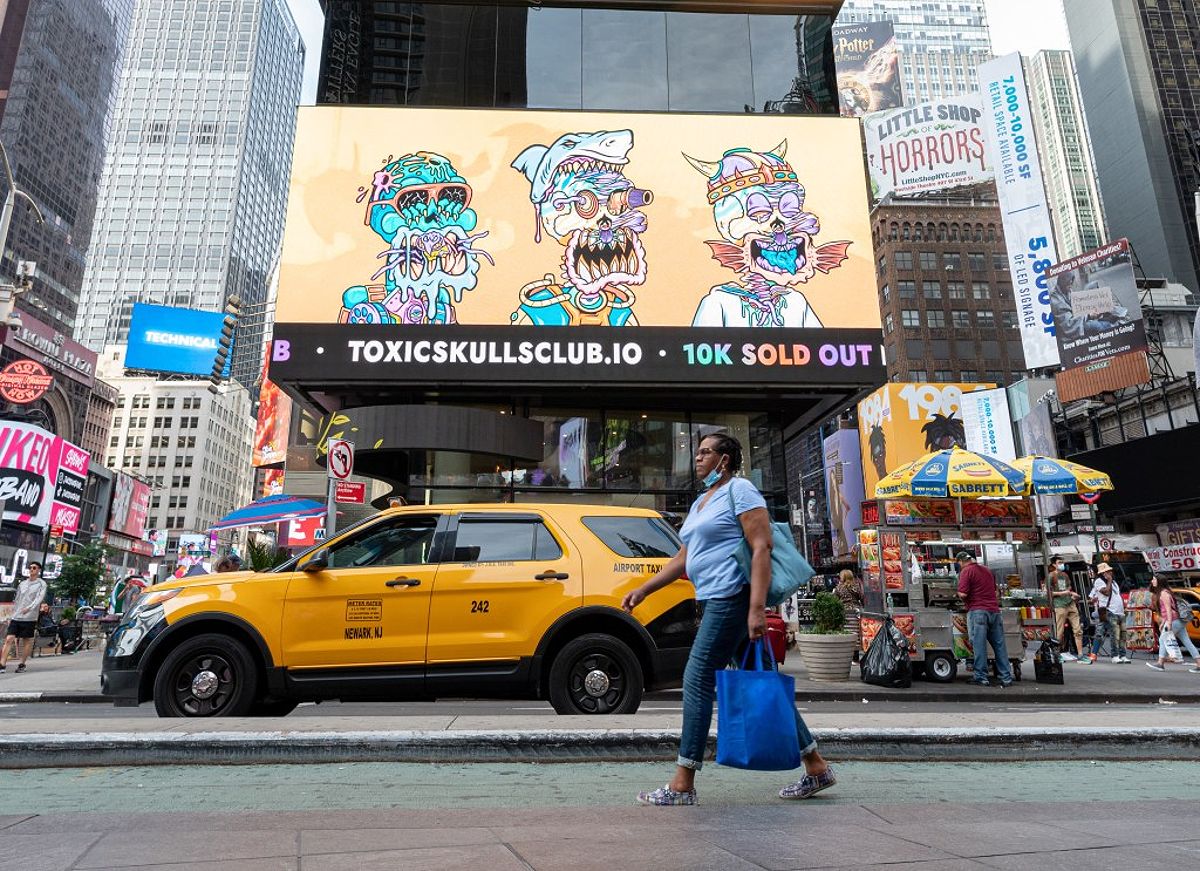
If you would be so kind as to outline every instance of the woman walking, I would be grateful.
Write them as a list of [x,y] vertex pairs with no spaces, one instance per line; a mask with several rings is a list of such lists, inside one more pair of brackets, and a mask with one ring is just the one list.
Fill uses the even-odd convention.
[[1169,639],[1173,637],[1181,648],[1185,648],[1193,658],[1193,667],[1189,670],[1194,673],[1200,673],[1200,654],[1188,635],[1186,623],[1182,620],[1175,603],[1174,596],[1155,575],[1150,582],[1152,611],[1158,620],[1159,653],[1157,663],[1147,662],[1149,668],[1159,671],[1165,671],[1165,665],[1169,662],[1182,663],[1182,658],[1171,657],[1168,649]]
[[[733,475],[741,469],[742,451],[739,441],[723,433],[703,437],[695,455],[695,470],[704,492],[692,507],[680,531],[684,546],[656,575],[624,598],[623,607],[631,613],[647,596],[686,575],[695,586],[703,615],[686,667],[683,684],[683,727],[675,775],[669,783],[653,791],[640,793],[636,799],[643,805],[696,805],[695,775],[702,767],[712,715],[717,671],[726,667],[745,639],[756,640],[765,636],[765,604],[771,573],[771,528],[764,498],[750,481]],[[797,710],[797,731],[806,774],[802,779],[783,788],[778,795],[786,799],[807,799],[837,782],[832,769],[820,755],[815,741]],[[746,579],[733,555],[744,539],[751,545],[751,577]]]

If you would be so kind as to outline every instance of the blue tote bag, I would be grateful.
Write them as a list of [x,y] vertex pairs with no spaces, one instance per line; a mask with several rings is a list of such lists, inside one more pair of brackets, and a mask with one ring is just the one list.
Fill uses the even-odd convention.
[[[766,603],[769,608],[785,602],[814,576],[815,571],[796,548],[789,525],[782,522],[772,522],[772,547],[771,578]],[[733,556],[748,582],[751,577],[752,550],[749,543],[744,537]],[[730,509],[736,522],[740,525],[733,499],[730,492]]]
[[[741,769],[768,771],[793,770],[802,764],[796,721],[794,679],[790,676],[779,673],[763,639],[749,643],[740,668],[717,671],[718,725],[716,760],[718,764]],[[747,661],[753,655],[753,668],[747,669]]]

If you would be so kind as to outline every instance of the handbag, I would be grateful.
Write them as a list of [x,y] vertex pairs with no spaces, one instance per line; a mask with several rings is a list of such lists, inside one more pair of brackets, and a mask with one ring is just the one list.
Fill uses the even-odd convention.
[[[718,725],[716,762],[721,765],[748,770],[775,771],[795,769],[802,764],[796,720],[794,678],[778,672],[762,638],[748,644],[740,669],[725,669],[716,672],[718,707]],[[747,669],[747,662],[753,654],[753,668]]]
[[[771,577],[766,602],[767,607],[774,607],[789,599],[814,576],[815,571],[796,547],[788,524],[781,522],[771,522],[772,544]],[[732,555],[749,583],[751,576],[752,550],[743,533],[742,541]],[[728,494],[731,514],[741,529],[731,489]]]
[[1161,646],[1165,646],[1168,659],[1182,661],[1182,652],[1177,638],[1169,625],[1164,624],[1160,633],[1160,638]]

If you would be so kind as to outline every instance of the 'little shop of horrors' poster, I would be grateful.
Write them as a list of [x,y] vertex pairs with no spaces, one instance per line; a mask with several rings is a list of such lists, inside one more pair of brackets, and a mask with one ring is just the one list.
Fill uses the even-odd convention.
[[575,113],[524,111],[313,107],[300,110],[276,318],[281,322],[363,324],[816,328],[880,328],[858,122],[838,118]]

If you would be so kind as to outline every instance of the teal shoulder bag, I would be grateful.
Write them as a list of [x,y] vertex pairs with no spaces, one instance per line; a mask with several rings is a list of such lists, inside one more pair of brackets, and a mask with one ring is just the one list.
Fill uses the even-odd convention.
[[[771,608],[787,600],[812,578],[815,571],[796,547],[788,524],[783,522],[771,522],[772,544],[771,577],[766,603]],[[732,555],[748,582],[751,577],[752,550],[743,533],[743,539]],[[728,493],[731,514],[740,527],[733,496],[734,481],[730,481]]]

